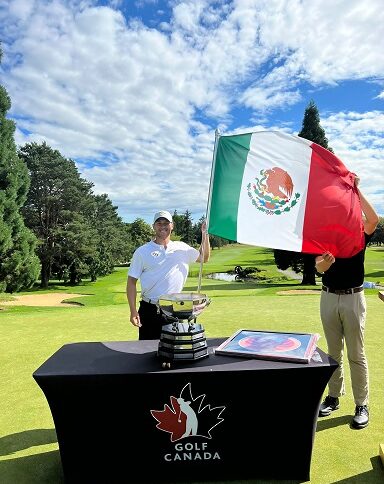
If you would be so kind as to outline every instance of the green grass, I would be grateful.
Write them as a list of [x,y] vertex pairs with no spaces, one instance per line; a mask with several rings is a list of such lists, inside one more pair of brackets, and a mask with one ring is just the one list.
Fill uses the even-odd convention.
[[366,280],[374,282],[381,282],[381,285],[384,286],[384,273],[383,269],[384,259],[384,247],[369,247],[367,250],[365,269]]
[[[271,277],[280,278],[281,276],[274,263],[273,256],[273,251],[269,249],[249,246],[245,246],[237,244],[232,244],[223,248],[212,251],[212,256],[209,262],[203,265],[203,274],[222,272],[233,271],[235,266],[248,267],[256,267],[271,276]],[[198,276],[200,265],[196,263],[191,265],[190,270],[190,276]]]
[[[118,268],[113,274],[94,283],[85,282],[80,286],[72,287],[57,283],[44,292],[67,292],[90,295],[76,300],[84,306],[64,307],[8,307],[0,312],[0,382],[1,402],[0,425],[0,484],[58,484],[63,482],[54,426],[48,405],[44,396],[32,377],[32,373],[63,344],[82,341],[113,341],[137,339],[137,332],[129,321],[129,312],[125,296],[126,268]],[[370,399],[371,421],[368,428],[360,431],[350,430],[349,424],[354,408],[347,368],[347,395],[341,399],[341,408],[334,414],[318,421],[311,468],[311,484],[335,483],[372,484],[384,481],[384,473],[378,455],[378,444],[384,442],[384,407],[383,388],[384,360],[383,356],[384,326],[383,322],[384,304],[377,296],[377,290],[366,290],[368,316],[366,330],[366,345],[370,370]],[[231,283],[202,278],[202,291],[208,294],[212,301],[201,318],[208,337],[228,336],[240,328],[266,329],[279,331],[316,332],[323,334],[319,314],[319,295],[276,295],[281,291],[300,288],[297,281]],[[213,252],[210,262],[204,267],[204,273],[233,270],[235,265],[254,266],[266,270],[271,277],[282,277],[274,265],[271,251],[259,248],[233,245]],[[384,248],[368,248],[366,264],[367,280],[384,282]],[[195,291],[198,283],[199,264],[193,264],[185,291]],[[287,411],[287,418],[294,418],[300,410],[300,394]],[[283,450],[276,439],[276,466]],[[327,350],[323,336],[318,343],[321,348]],[[241,481],[256,484],[262,481]]]

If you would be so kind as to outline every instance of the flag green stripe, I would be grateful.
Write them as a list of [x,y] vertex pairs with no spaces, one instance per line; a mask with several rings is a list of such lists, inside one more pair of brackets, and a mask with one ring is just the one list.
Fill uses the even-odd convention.
[[213,178],[209,216],[209,225],[208,229],[209,233],[231,240],[237,240],[237,219],[239,198],[244,169],[250,147],[252,133],[249,134],[219,137],[213,171]]

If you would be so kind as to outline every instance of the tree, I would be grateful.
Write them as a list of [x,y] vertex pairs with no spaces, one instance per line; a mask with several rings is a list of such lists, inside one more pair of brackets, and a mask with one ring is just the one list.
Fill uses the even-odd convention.
[[152,226],[147,223],[141,218],[137,218],[130,224],[128,224],[129,227],[129,231],[134,249],[135,249],[144,244],[150,241],[154,234]]
[[178,214],[177,210],[174,210],[174,212],[172,216],[173,224],[173,234],[179,237],[180,239],[180,235],[182,232],[183,220],[183,216]]
[[[46,288],[52,275],[52,266],[58,266],[65,260],[67,265],[74,267],[75,261],[68,261],[68,241],[74,238],[74,229],[81,231],[88,231],[85,213],[90,210],[92,184],[81,178],[74,162],[62,156],[59,151],[51,149],[45,142],[41,144],[31,143],[20,148],[19,155],[26,163],[31,177],[31,183],[23,213],[28,226],[41,241],[37,251],[41,262],[41,287]],[[82,240],[89,247],[89,237],[83,236],[78,239],[76,246],[80,252],[74,257],[78,261],[78,256],[85,257],[85,248],[80,248],[78,242]],[[94,248],[91,248],[89,254],[94,254]]]
[[[315,257],[311,254],[305,254],[275,249],[274,252],[275,262],[278,268],[284,270],[290,267],[297,273],[302,272],[303,276],[301,284],[304,285],[316,285],[316,280]],[[328,139],[326,138],[324,129],[320,126],[320,116],[316,105],[312,99],[305,109],[301,132],[297,135],[316,143],[332,152],[334,151],[328,145]]]
[[379,217],[379,221],[376,229],[370,241],[370,244],[374,244],[378,246],[381,246],[384,242],[384,217]]
[[[0,85],[0,291],[15,292],[31,286],[37,280],[40,270],[39,260],[35,253],[37,241],[33,234],[25,225],[20,210],[26,199],[29,186],[28,172],[24,163],[18,157],[14,137],[15,123],[5,117],[11,106],[11,101],[4,87]],[[2,54],[0,49],[0,60]]]
[[182,219],[181,232],[179,233],[178,234],[183,242],[188,243],[186,244],[192,245],[196,243],[195,236],[193,228],[193,223],[191,215],[188,208],[182,216],[181,215]]
[[[70,285],[76,285],[85,277],[91,274],[90,266],[98,260],[98,234],[96,229],[88,218],[82,213],[71,211],[63,211],[61,216],[64,223],[58,226],[55,231],[55,243],[51,269],[51,276],[56,276],[60,279],[69,280]],[[90,277],[93,281],[97,279]]]
[[172,216],[173,224],[172,239],[175,240],[183,240],[184,227],[185,223],[184,219],[184,215],[179,215],[175,209]]
[[312,99],[308,104],[305,110],[303,121],[301,130],[298,135],[299,136],[316,143],[332,152],[334,150],[328,146],[328,139],[326,138],[324,129],[320,126],[320,118],[318,109],[314,101]]
[[115,265],[119,263],[126,263],[131,257],[133,252],[132,239],[126,224],[123,223],[117,212],[117,207],[113,205],[107,194],[93,196],[93,202],[91,218],[92,227],[96,230],[97,246],[96,255],[89,263],[90,276],[92,281],[96,280],[97,276],[101,276],[106,275],[112,272]]
[[[215,235],[209,234],[210,245],[212,249],[216,248],[220,248],[229,243],[229,241],[228,240]],[[206,220],[204,216],[202,216],[197,223],[193,225],[194,239],[198,245],[200,245],[202,240],[201,227],[202,223]]]
[[303,275],[301,285],[316,285],[316,279],[315,281],[316,272],[315,265],[314,256],[310,254],[303,254],[295,252],[289,251],[280,250],[274,249],[274,255],[276,266],[281,270],[286,270],[290,268],[297,273],[302,273]]

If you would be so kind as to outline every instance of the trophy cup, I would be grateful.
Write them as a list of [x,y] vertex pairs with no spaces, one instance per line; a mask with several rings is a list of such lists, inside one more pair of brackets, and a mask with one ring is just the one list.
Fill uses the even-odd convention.
[[174,293],[166,295],[160,296],[159,300],[157,305],[167,322],[162,328],[157,355],[163,360],[162,364],[163,368],[170,368],[171,362],[180,361],[194,361],[208,356],[208,351],[204,328],[200,323],[196,323],[196,317],[210,304],[210,300],[205,294],[195,293]]

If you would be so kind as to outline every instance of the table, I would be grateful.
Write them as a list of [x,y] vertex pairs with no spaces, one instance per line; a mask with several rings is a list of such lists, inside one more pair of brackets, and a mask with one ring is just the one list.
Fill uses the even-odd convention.
[[213,350],[225,339],[208,339],[209,357],[190,363],[184,362],[169,370],[162,369],[156,354],[158,341],[102,342],[75,343],[64,345],[32,374],[47,398],[55,425],[66,483],[97,484],[174,481],[273,478],[309,480],[311,458],[319,405],[324,389],[338,364],[318,348],[321,361],[312,361],[308,364],[282,362],[214,355]]

